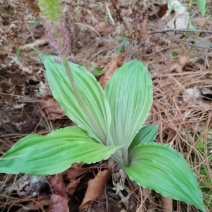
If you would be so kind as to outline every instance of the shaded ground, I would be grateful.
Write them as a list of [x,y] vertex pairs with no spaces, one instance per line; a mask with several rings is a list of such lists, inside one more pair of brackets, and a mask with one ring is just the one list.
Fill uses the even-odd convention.
[[[146,8],[142,3],[133,4],[133,1],[115,1],[105,6],[104,2],[87,1],[88,3],[69,1],[63,1],[65,6],[64,11],[71,38],[71,47],[70,56],[71,60],[87,67],[90,71],[105,70],[105,75],[100,78],[100,82],[103,86],[110,77],[115,69],[126,61],[135,58],[141,60],[148,66],[153,80],[154,90],[154,103],[147,123],[157,122],[160,124],[157,142],[168,144],[182,153],[196,174],[204,195],[204,200],[208,210],[212,207],[212,174],[211,170],[212,164],[212,62],[211,32],[170,32],[152,33],[158,30],[163,31],[174,15],[160,19],[167,10],[166,5],[154,5],[151,1]],[[36,52],[31,48],[36,48],[45,53],[52,53],[44,36],[43,22],[38,16],[39,11],[34,1],[23,0],[20,4],[13,1],[1,0],[0,5],[0,45],[0,147],[0,153],[2,154],[11,147],[13,143],[25,135],[31,133],[45,134],[54,129],[72,124],[64,114],[52,97],[47,84]],[[22,175],[18,176],[0,175],[0,207],[2,211],[47,211],[48,207],[53,208],[55,201],[63,202],[68,200],[64,196],[68,197],[70,211],[77,211],[81,203],[87,188],[88,180],[97,175],[99,169],[105,169],[108,165],[104,163],[88,167],[77,165],[61,175],[45,178]],[[90,204],[87,211],[163,211],[162,200],[161,196],[152,191],[142,189],[142,199],[140,190],[134,188],[132,182],[126,181],[124,190],[117,193],[120,174],[117,170],[109,179],[103,194],[98,200]],[[192,23],[201,30],[212,30],[211,17],[201,17],[196,6],[193,10]],[[173,211],[198,211],[193,207],[174,200]],[[16,51],[22,46],[30,44],[29,48]],[[60,211],[67,211],[67,208],[61,209],[66,203],[60,205]],[[212,9],[209,5],[207,14],[211,14]],[[53,194],[60,194],[56,198]]]

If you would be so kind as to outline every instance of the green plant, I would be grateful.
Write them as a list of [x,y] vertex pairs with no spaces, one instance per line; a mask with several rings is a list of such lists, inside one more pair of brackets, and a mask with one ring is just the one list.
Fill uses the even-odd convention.
[[106,71],[104,70],[99,69],[97,64],[93,62],[91,63],[92,73],[95,77],[98,77],[104,74]]
[[[158,129],[158,124],[153,124],[142,127],[147,119],[153,101],[152,84],[150,75],[146,66],[137,60],[133,60],[126,63],[115,71],[111,80],[108,82],[104,91],[99,84],[93,75],[82,66],[69,62],[63,54],[60,63],[56,62],[56,57],[42,55],[46,75],[51,90],[54,97],[65,111],[66,115],[78,125],[74,127],[68,127],[56,130],[45,136],[41,136],[36,134],[26,136],[13,145],[0,159],[0,172],[4,173],[13,174],[25,173],[35,175],[50,175],[62,172],[67,169],[74,163],[81,162],[89,164],[108,159],[110,157],[114,159],[118,164],[128,175],[130,179],[137,182],[137,184],[145,188],[151,188],[165,196],[191,204],[205,212],[205,209],[202,198],[202,194],[195,176],[182,155],[172,148],[166,145],[160,144],[154,142]],[[48,0],[40,0],[44,4]],[[50,3],[50,9],[55,9]],[[61,54],[65,52],[60,50]],[[54,15],[52,20],[55,21]]]
[[0,171],[4,173],[16,174],[20,173],[24,173],[36,175],[49,175],[61,172],[69,168],[71,164],[79,162],[92,163],[112,157],[126,172],[131,180],[135,181],[141,186],[155,190],[163,195],[192,204],[203,211],[205,211],[202,199],[202,195],[195,176],[186,162],[182,155],[170,147],[165,145],[159,144],[153,142],[156,136],[158,125],[154,124],[140,128],[144,123],[148,115],[152,102],[152,89],[151,78],[146,67],[140,62],[136,60],[132,60],[116,70],[112,78],[107,84],[104,92],[92,74],[81,66],[70,62],[68,64],[71,69],[77,88],[85,106],[88,111],[84,110],[78,98],[75,93],[73,84],[70,84],[64,63],[60,64],[55,62],[56,57],[50,56],[43,56],[43,59],[47,78],[51,89],[54,96],[66,113],[68,117],[76,123],[79,127],[67,127],[62,129],[56,130],[45,136],[35,135],[30,135],[23,138],[19,141],[7,152],[1,157],[0,164]]
[[173,58],[177,58],[179,55],[179,53],[175,51],[173,51],[172,50],[171,55]]

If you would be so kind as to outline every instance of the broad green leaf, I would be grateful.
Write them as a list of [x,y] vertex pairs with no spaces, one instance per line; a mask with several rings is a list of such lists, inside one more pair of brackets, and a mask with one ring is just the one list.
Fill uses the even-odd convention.
[[110,146],[108,147],[102,144],[100,144],[90,137],[88,135],[85,131],[78,127],[68,127],[62,129],[56,130],[45,136],[38,135],[34,134],[25,137],[13,145],[11,149],[6,152],[0,159],[0,173],[15,174],[23,173],[27,174],[36,175],[50,175],[62,172],[71,166],[71,164],[79,162],[83,162],[88,164],[97,162],[101,160],[105,160],[118,149],[118,147]]
[[201,190],[199,189],[198,184],[196,177],[181,154],[172,148],[168,146],[160,144],[154,143],[150,143],[146,144],[142,144],[133,148],[130,154],[130,166],[126,167],[123,167],[126,171],[131,180],[136,181],[141,187],[153,189],[157,192],[162,194],[163,196],[172,198],[178,200],[183,201],[188,204],[196,206],[199,210],[205,211],[205,208],[203,202]]
[[136,146],[140,144],[146,144],[144,143],[154,142],[156,138],[158,131],[158,125],[159,124],[155,123],[144,127],[140,129],[130,146],[129,148],[129,152],[130,151]]
[[80,127],[86,131],[89,135],[99,142],[105,144],[109,133],[111,121],[111,114],[108,102],[106,98],[105,94],[103,90],[93,75],[89,72],[83,67],[73,63],[69,62],[70,67],[75,79],[76,85],[86,106],[90,112],[94,120],[97,120],[95,125],[88,117],[88,116],[79,103],[74,93],[63,64],[55,63],[56,57],[50,56],[43,56],[45,69],[46,69],[46,74],[52,93],[54,97],[59,103],[64,110],[67,116],[72,120]]
[[205,14],[206,4],[206,0],[197,0],[198,4],[199,7],[202,15],[204,16]]
[[[112,117],[111,128],[111,134],[114,145],[119,145],[124,144],[122,155],[127,157],[128,148],[136,135],[146,120],[152,104],[152,83],[150,75],[146,66],[140,62],[136,60],[131,61],[126,63],[121,67],[117,69],[113,75],[112,79],[108,82],[105,89],[106,95],[108,99],[110,105]],[[110,139],[108,139],[108,143],[110,146]]]

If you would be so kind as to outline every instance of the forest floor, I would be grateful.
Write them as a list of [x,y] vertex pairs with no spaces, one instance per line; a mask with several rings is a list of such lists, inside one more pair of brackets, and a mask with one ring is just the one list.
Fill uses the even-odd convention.
[[[176,18],[176,10],[167,16],[167,1],[148,1],[147,6],[141,1],[132,0],[128,1],[115,0],[111,1],[85,1],[63,0],[64,14],[71,41],[70,57],[72,61],[84,66],[97,77],[103,87],[111,77],[116,68],[120,66],[125,62],[135,58],[147,65],[152,77],[154,90],[154,102],[147,123],[159,123],[157,142],[169,145],[179,151],[186,159],[197,176],[198,181],[203,194],[205,204],[208,211],[212,210],[212,50],[212,16],[212,5],[208,4],[206,16],[202,16],[195,2],[190,14],[187,2],[182,20]],[[56,53],[51,49],[45,36],[46,31],[44,21],[40,18],[36,0],[26,0],[18,1],[0,0],[0,155],[7,151],[15,142],[24,136],[33,133],[46,134],[52,130],[73,124],[65,115],[52,96],[43,72],[43,67],[38,58],[38,51],[48,54]],[[23,175],[12,175],[0,174],[0,211],[78,211],[84,197],[88,185],[88,181],[94,177],[100,167],[107,163],[86,166],[82,164],[76,164],[65,172],[55,176],[43,177]],[[153,191],[146,189],[135,191],[126,183],[125,188],[122,192],[117,192],[120,173],[116,173],[116,180],[110,176],[103,194],[96,200],[88,202],[87,207],[82,211],[123,211],[138,212],[165,211],[163,204],[166,200]],[[194,212],[198,210],[193,207],[179,201],[172,201],[172,211],[185,211]],[[187,21],[186,17],[190,17],[192,24],[197,30],[192,32],[188,30],[180,30],[181,24]]]

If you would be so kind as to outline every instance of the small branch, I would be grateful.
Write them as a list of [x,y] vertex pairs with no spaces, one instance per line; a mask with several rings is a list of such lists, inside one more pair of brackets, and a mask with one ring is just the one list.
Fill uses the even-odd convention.
[[74,23],[75,25],[79,25],[87,28],[93,31],[100,37],[101,37],[100,33],[93,27],[87,24],[79,23]]
[[123,19],[118,8],[117,9],[116,2],[113,0],[111,0],[113,6],[118,16],[119,21],[124,23],[125,24]]
[[108,4],[106,1],[105,4],[106,11],[108,15],[110,20],[111,20],[113,26],[114,24],[115,26],[115,23],[110,11],[109,6],[108,8]]
[[186,45],[187,45],[198,48],[207,49],[211,49],[211,48],[209,45],[208,47],[200,46],[193,44],[192,44],[188,42],[183,41],[179,39],[175,38],[175,36],[173,36],[167,33],[168,36],[174,40],[182,43]]
[[197,33],[212,33],[212,30],[194,30],[180,29],[167,29],[165,30],[152,31],[148,32],[148,35],[159,33],[176,32],[182,32]]

